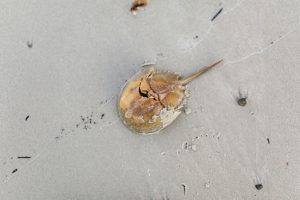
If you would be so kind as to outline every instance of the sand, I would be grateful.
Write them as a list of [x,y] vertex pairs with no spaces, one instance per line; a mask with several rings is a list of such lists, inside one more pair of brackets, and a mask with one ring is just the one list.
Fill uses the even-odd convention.
[[[0,197],[6,200],[47,200],[152,199],[199,199],[203,200],[278,199],[300,199],[300,52],[299,1],[218,0],[186,1],[178,0],[150,1],[145,10],[140,10],[135,16],[130,12],[131,0],[72,1],[68,0],[37,1],[29,0],[2,0],[0,4],[0,98]],[[144,62],[155,63],[155,67],[165,70],[175,71],[185,76],[222,58],[224,62],[189,85],[190,97],[188,102],[189,114],[183,114],[170,126],[157,135],[141,136],[131,133],[119,119],[116,106],[120,90],[126,81],[140,69]]]

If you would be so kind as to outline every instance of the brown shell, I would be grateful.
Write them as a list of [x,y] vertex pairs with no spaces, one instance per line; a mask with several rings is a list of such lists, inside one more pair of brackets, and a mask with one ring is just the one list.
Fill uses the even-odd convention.
[[131,130],[137,133],[144,134],[155,133],[166,127],[174,121],[180,114],[186,98],[186,84],[202,74],[220,62],[220,61],[182,80],[180,78],[176,73],[158,70],[152,67],[144,69],[131,78],[121,92],[118,104],[119,115],[124,124]]
[[[173,73],[159,71],[153,68],[147,68],[135,75],[128,83],[123,90],[119,100],[119,113],[121,118],[127,127],[137,133],[152,133],[160,130],[173,121],[180,113],[180,108],[183,103],[184,97],[185,86],[178,84],[179,76]],[[149,97],[142,96],[140,92],[141,89],[148,91]],[[174,118],[170,122],[170,117]]]
[[136,15],[139,10],[144,9],[145,9],[146,5],[147,7],[148,1],[149,0],[134,0],[132,4],[132,6],[130,10],[134,16],[135,15]]

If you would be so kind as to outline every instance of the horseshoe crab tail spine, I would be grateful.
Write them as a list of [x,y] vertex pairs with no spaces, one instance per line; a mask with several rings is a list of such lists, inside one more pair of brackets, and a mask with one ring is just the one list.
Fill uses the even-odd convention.
[[193,74],[182,80],[181,79],[181,84],[184,85],[186,85],[195,79],[211,69],[223,61],[223,59],[220,60],[210,65],[205,67],[199,71]]

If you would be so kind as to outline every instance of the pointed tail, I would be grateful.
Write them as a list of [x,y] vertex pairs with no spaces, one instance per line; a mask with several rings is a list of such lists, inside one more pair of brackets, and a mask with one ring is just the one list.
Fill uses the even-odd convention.
[[200,76],[214,67],[223,61],[223,59],[219,60],[219,61],[215,63],[205,67],[199,71],[193,74],[182,80],[181,79],[181,84],[183,85],[187,85],[189,83],[193,80]]

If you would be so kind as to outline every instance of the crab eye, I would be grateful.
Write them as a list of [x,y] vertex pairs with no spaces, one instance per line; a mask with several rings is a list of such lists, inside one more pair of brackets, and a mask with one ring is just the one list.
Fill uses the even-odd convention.
[[148,97],[148,91],[144,90],[141,90],[140,86],[139,88],[139,92],[140,96],[144,97]]
[[139,92],[140,96],[145,97],[149,97],[148,93],[149,94],[150,87],[146,79],[144,78],[143,77],[140,81],[139,88]]

